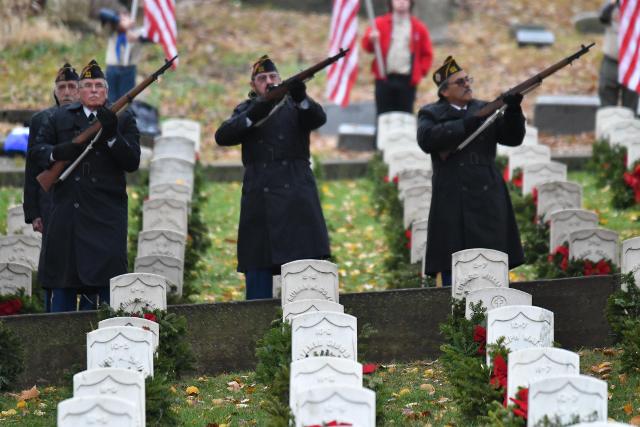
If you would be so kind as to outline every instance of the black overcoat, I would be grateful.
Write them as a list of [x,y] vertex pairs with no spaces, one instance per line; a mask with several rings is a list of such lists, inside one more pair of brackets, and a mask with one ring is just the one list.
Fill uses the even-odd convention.
[[[57,183],[52,190],[52,204],[47,232],[43,237],[41,263],[38,274],[39,280],[45,288],[92,287],[108,287],[110,278],[127,272],[127,222],[128,216],[125,172],[132,172],[138,169],[140,158],[139,133],[132,113],[127,110],[119,115],[117,136],[111,148],[105,142],[99,144],[78,166],[65,181]],[[71,141],[73,137],[90,125],[80,102],[59,108],[42,127],[36,139],[36,144],[29,152],[29,156],[42,168],[50,167],[50,157],[54,145]]]
[[238,259],[238,271],[243,272],[253,269],[272,268],[276,273],[282,264],[299,259],[323,259],[330,256],[328,232],[322,212],[314,176],[310,167],[309,158],[310,131],[326,123],[326,115],[321,106],[307,97],[308,108],[301,108],[287,97],[261,126],[248,125],[246,113],[253,100],[247,100],[236,107],[231,117],[222,124],[215,134],[218,145],[226,146],[242,144],[242,158],[245,168],[244,173],[237,247]]
[[[43,191],[36,179],[37,175],[43,170],[27,155],[25,166],[24,187],[23,194],[23,207],[25,223],[30,224],[37,218],[42,218],[45,229],[48,222],[48,214],[51,202],[51,197],[50,193]],[[36,138],[42,126],[57,109],[59,106],[52,106],[33,115],[30,121],[29,127],[28,150],[34,146]]]
[[496,148],[497,143],[510,146],[521,145],[525,132],[525,120],[520,109],[507,110],[504,116],[498,119],[465,148],[452,154],[445,160],[441,159],[439,152],[457,147],[472,131],[465,132],[462,118],[473,114],[487,103],[476,99],[469,103],[466,110],[457,110],[443,99],[435,103],[424,106],[418,113],[418,142],[423,151],[430,153],[433,165],[431,209],[429,213],[425,271],[428,275],[451,270],[451,254],[464,249],[477,248],[488,248],[508,253],[510,269],[524,263],[524,256],[508,190],[495,164]]

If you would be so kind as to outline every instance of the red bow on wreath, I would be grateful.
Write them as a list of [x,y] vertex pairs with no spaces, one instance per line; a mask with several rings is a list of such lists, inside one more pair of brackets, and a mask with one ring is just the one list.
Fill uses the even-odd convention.
[[584,264],[583,272],[584,276],[597,275],[605,275],[611,273],[611,267],[607,261],[603,260],[598,261],[595,265],[590,261],[586,260]]
[[22,301],[18,298],[10,300],[0,303],[0,316],[19,314],[22,307]]
[[504,391],[504,401],[503,403],[506,408],[508,402],[507,397],[507,381],[508,369],[507,364],[502,355],[496,354],[493,358],[493,371],[491,376],[490,383],[492,385],[496,388],[502,388]]
[[486,355],[486,329],[480,325],[475,325],[473,333],[473,341],[479,344],[478,348],[477,353],[481,355]]
[[636,203],[640,203],[640,165],[637,165],[634,169],[632,173],[626,172],[623,175],[624,182],[633,189]]
[[513,413],[518,416],[526,420],[528,416],[528,388],[520,388],[517,393],[515,398],[509,398],[515,405],[513,409]]
[[569,249],[566,245],[561,245],[556,247],[552,254],[548,255],[548,262],[553,263],[556,259],[558,254],[562,257],[560,261],[559,266],[563,271],[566,271],[568,267],[568,263]]

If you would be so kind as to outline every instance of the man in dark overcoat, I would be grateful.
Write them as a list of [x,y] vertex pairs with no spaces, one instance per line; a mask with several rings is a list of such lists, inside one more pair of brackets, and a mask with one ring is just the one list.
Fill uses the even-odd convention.
[[272,298],[272,275],[280,273],[280,265],[299,259],[324,259],[330,256],[329,238],[318,195],[315,179],[310,166],[310,131],[326,123],[326,115],[321,106],[306,95],[306,84],[298,80],[289,85],[288,94],[278,102],[265,101],[262,97],[273,86],[282,83],[274,62],[265,55],[253,65],[250,84],[252,89],[248,99],[237,106],[229,119],[224,122],[216,132],[216,142],[222,146],[242,144],[242,160],[245,168],[244,173],[237,247],[239,272],[244,272],[246,277],[246,299]]
[[102,71],[94,59],[80,72],[80,101],[58,109],[43,125],[28,155],[44,170],[57,161],[74,161],[87,146],[71,143],[72,139],[96,120],[101,121],[102,131],[93,148],[66,179],[53,187],[52,204],[47,232],[44,236],[42,247],[44,262],[39,269],[38,277],[43,286],[53,290],[52,311],[74,311],[76,306],[76,294],[82,293],[81,308],[95,308],[97,303],[109,302],[109,279],[127,272],[127,201],[125,172],[132,172],[138,169],[140,157],[139,134],[133,115],[126,109],[118,118],[106,105],[108,87]]
[[441,273],[444,286],[451,284],[451,254],[458,251],[473,248],[488,248],[508,253],[510,269],[524,263],[524,256],[508,190],[495,164],[496,144],[516,146],[521,144],[525,134],[525,121],[520,105],[523,96],[519,94],[505,96],[504,101],[507,106],[503,116],[499,118],[463,149],[457,150],[458,146],[483,124],[484,119],[473,115],[487,103],[474,99],[471,85],[473,81],[451,56],[432,76],[438,88],[439,101],[421,108],[418,117],[418,142],[423,151],[430,154],[433,166],[431,207],[429,213],[425,273],[432,276]]
[[[46,228],[51,200],[51,194],[44,191],[36,180],[37,175],[43,170],[27,156],[25,164],[25,171],[23,195],[23,210],[26,223],[32,225],[33,230],[44,235]],[[35,140],[43,123],[61,106],[68,105],[79,100],[78,83],[79,77],[75,69],[70,64],[66,63],[57,72],[54,84],[53,95],[56,104],[33,115],[29,124],[28,150],[35,145]],[[50,312],[51,290],[45,289],[45,311]],[[41,258],[40,263],[44,262]]]

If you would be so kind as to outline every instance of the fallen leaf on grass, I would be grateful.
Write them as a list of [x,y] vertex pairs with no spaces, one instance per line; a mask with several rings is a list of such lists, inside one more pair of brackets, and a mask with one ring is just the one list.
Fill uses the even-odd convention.
[[435,394],[436,391],[434,386],[431,384],[425,383],[420,385],[420,389],[427,392],[430,396],[431,395]]
[[213,405],[218,406],[220,406],[224,404],[226,400],[218,398],[216,399],[212,399],[212,401]]
[[612,365],[611,362],[603,362],[599,364],[591,366],[591,372],[601,375],[610,373],[612,369]]
[[620,374],[618,377],[620,384],[626,384],[627,382],[628,377],[627,374]]
[[629,424],[633,425],[634,426],[640,426],[640,415],[634,417],[629,420]]
[[410,393],[410,389],[406,388],[404,388],[400,390],[398,394],[400,396],[404,396],[402,395],[408,394]]
[[198,395],[199,393],[199,389],[195,386],[188,386],[185,391],[187,395],[192,396]]
[[423,374],[424,377],[426,378],[430,378],[434,376],[434,370],[432,369],[426,369]]
[[16,407],[18,409],[25,409],[26,407],[27,406],[25,401],[23,400],[19,400],[21,401],[17,402]]
[[227,386],[228,384],[227,390],[232,391],[239,391],[243,386],[238,381],[234,380],[227,383]]
[[618,354],[618,350],[614,348],[604,348],[602,352],[603,352],[604,355],[611,356],[615,356]]
[[438,404],[442,404],[446,403],[450,401],[450,399],[446,397],[442,397],[440,398],[439,398],[437,402]]
[[623,409],[626,415],[631,415],[633,412],[633,406],[630,401],[623,406]]
[[40,394],[40,392],[38,391],[36,386],[34,386],[30,389],[21,391],[21,392],[17,399],[20,400],[26,401],[31,399],[38,398]]

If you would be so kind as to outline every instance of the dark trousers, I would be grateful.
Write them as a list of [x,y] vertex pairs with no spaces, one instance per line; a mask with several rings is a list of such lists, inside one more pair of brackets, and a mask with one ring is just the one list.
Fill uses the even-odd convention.
[[615,106],[620,105],[632,109],[635,115],[637,115],[638,101],[639,97],[638,93],[626,87],[618,82],[618,62],[604,55],[600,70],[598,92],[602,106]]
[[414,103],[416,96],[416,87],[410,84],[410,75],[389,74],[386,80],[375,80],[375,94],[377,115],[393,111],[399,111],[413,114]]
[[[95,290],[87,289],[83,289],[73,288],[65,288],[45,289],[45,310],[48,312],[61,312],[76,311],[77,307],[81,311],[92,310],[96,310],[101,303],[110,303],[110,291],[108,287],[103,287]],[[79,305],[77,300],[78,294],[80,297]]]
[[441,273],[442,281],[442,286],[451,286],[452,284],[452,272],[450,271],[446,271]]
[[261,299],[268,299],[272,298],[273,274],[271,269],[252,269],[254,270],[249,270],[245,273],[246,283],[246,300]]
[[112,66],[108,65],[106,71],[106,79],[109,86],[108,93],[108,98],[109,102],[114,103],[131,89],[135,86],[136,69],[136,65],[124,66]]

